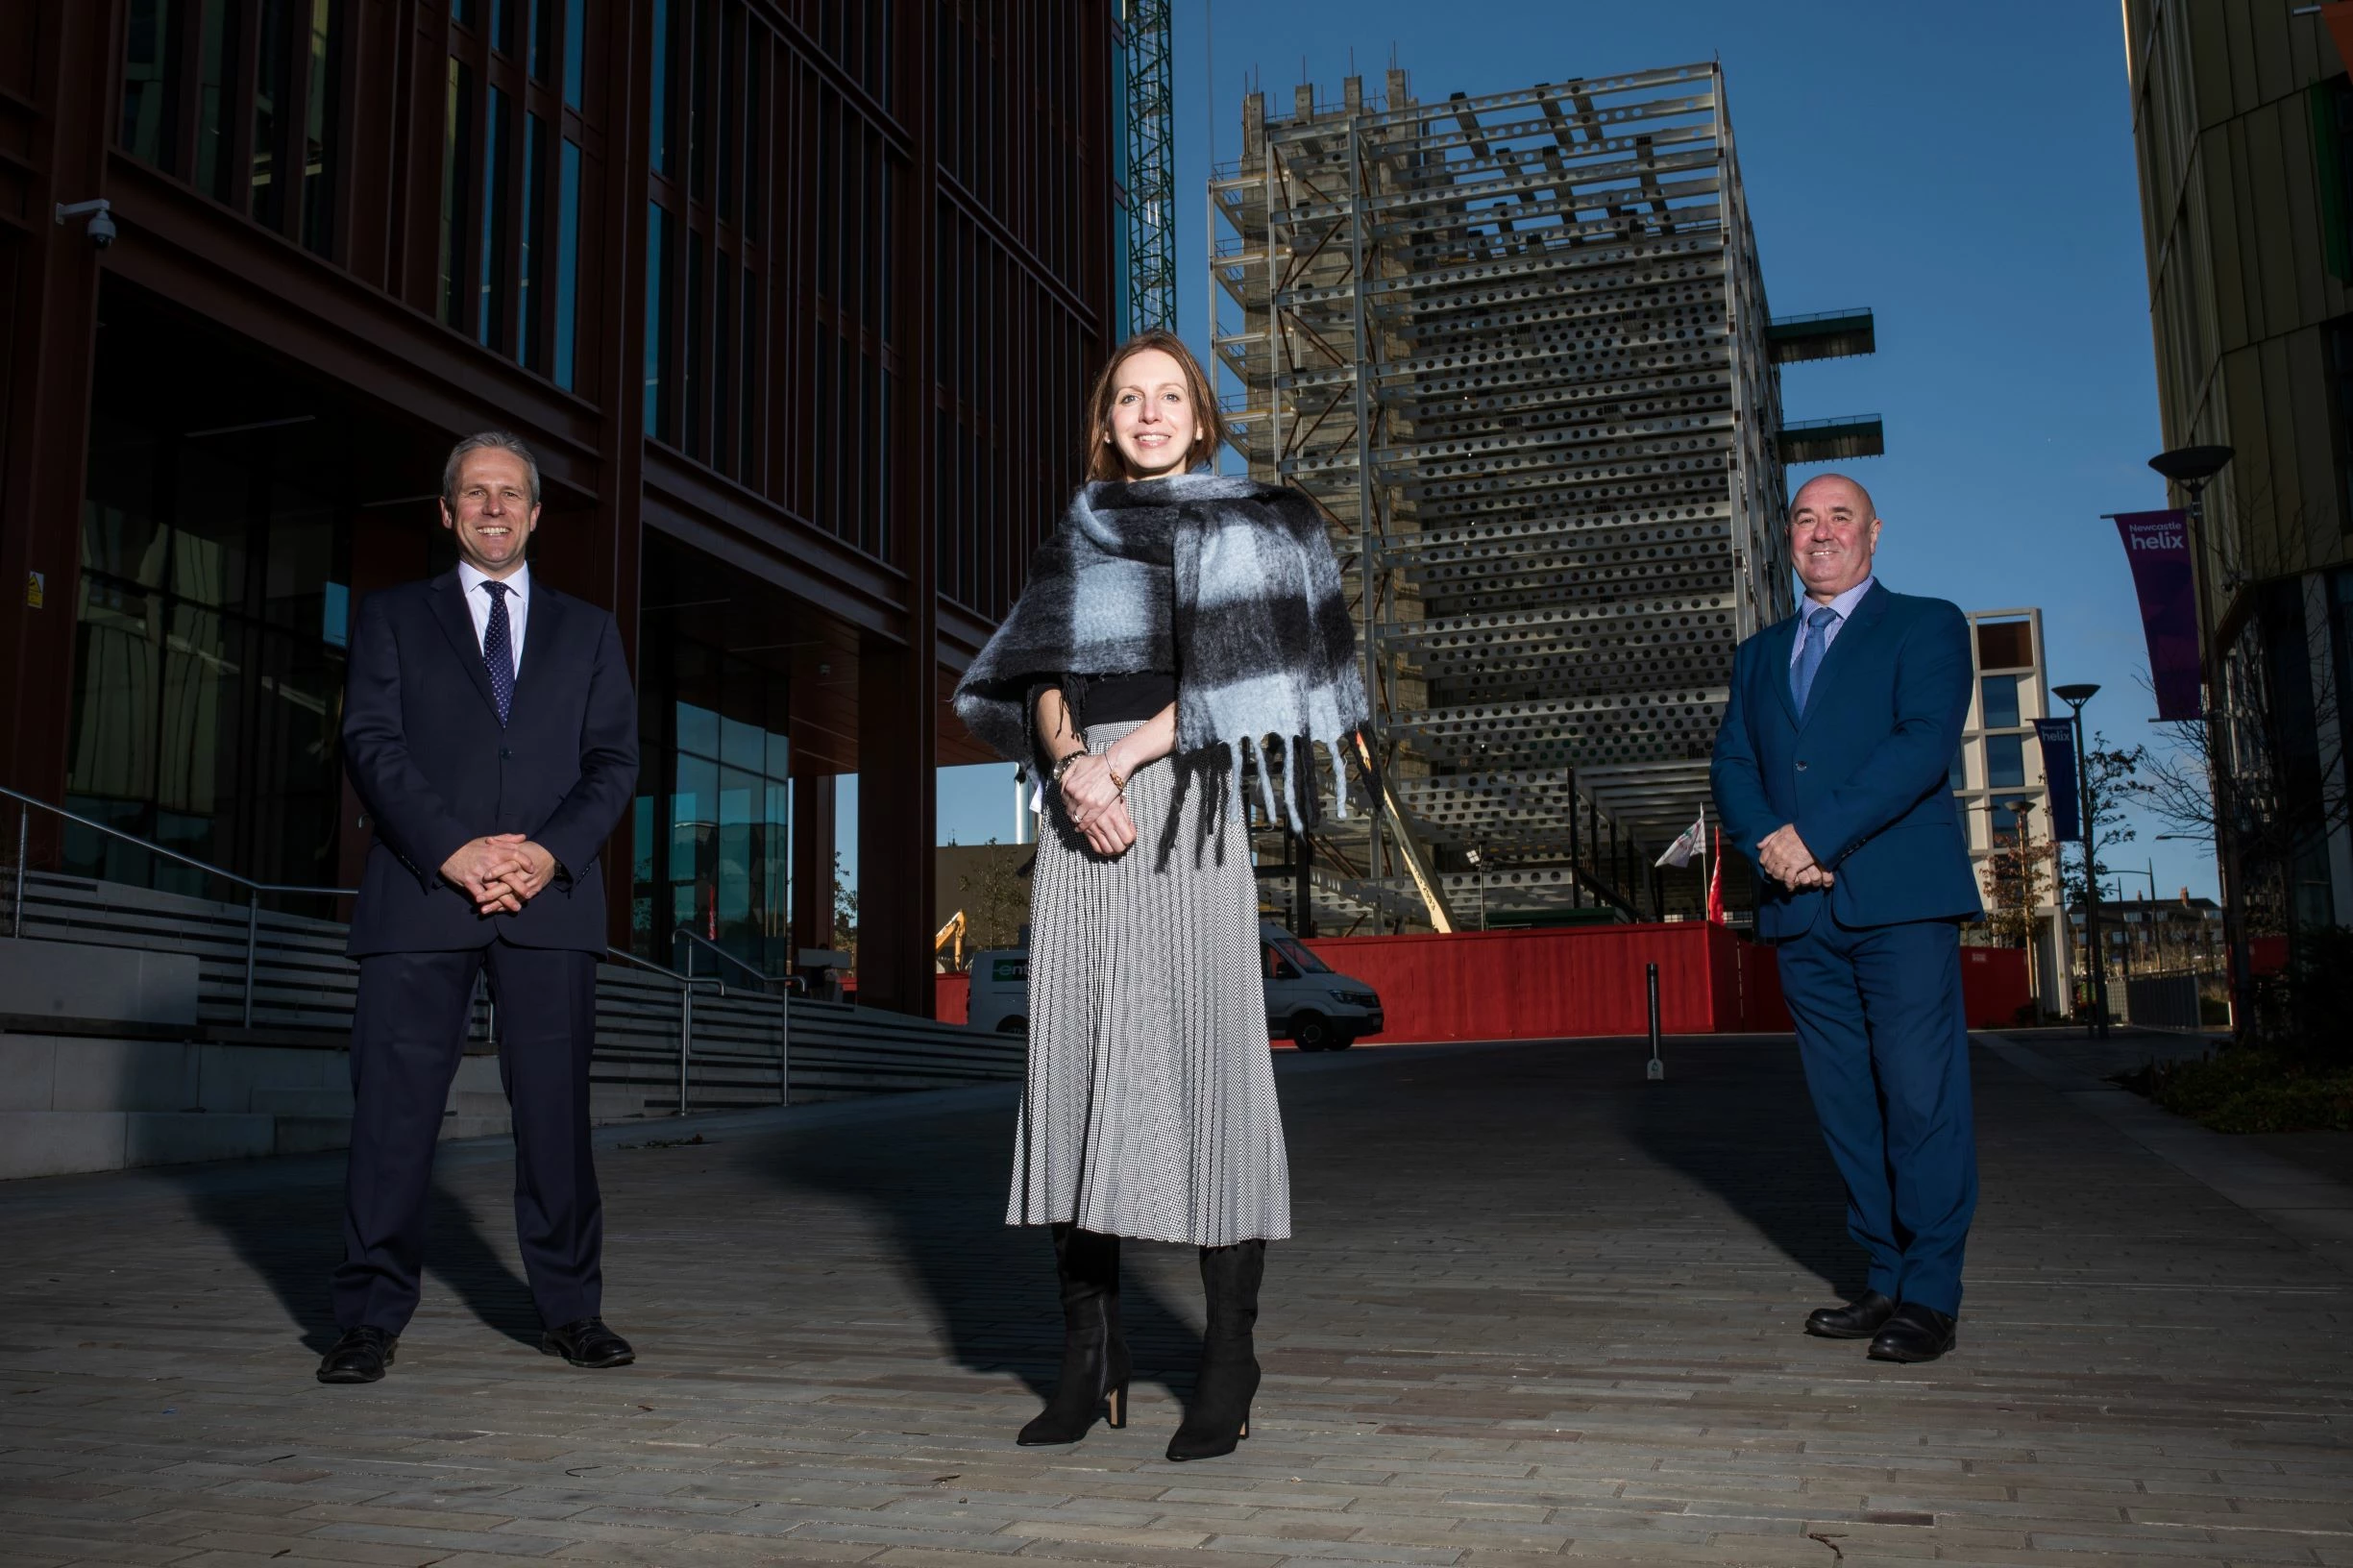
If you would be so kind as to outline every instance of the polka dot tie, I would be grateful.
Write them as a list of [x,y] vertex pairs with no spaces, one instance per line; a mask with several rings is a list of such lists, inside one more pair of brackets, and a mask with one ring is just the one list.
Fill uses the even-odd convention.
[[502,581],[486,580],[480,585],[491,597],[491,606],[482,640],[483,658],[502,727],[508,722],[515,681],[509,615],[504,600],[509,586]]

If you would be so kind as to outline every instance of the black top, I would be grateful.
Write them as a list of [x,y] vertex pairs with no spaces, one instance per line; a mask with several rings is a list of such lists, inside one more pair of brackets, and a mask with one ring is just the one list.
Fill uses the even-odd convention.
[[1172,672],[1142,672],[1109,676],[1066,678],[1063,684],[1066,699],[1073,703],[1075,723],[1083,730],[1087,725],[1147,721],[1177,700],[1177,678]]

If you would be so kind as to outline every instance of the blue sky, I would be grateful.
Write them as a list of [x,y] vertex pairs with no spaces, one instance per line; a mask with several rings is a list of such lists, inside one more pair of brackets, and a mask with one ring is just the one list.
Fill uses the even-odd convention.
[[[1374,94],[1393,53],[1422,101],[1721,57],[1771,305],[1777,315],[1868,305],[1876,314],[1876,355],[1788,367],[1782,383],[1788,420],[1876,412],[1885,419],[1888,454],[1850,465],[1887,519],[1877,569],[1891,588],[1949,598],[1970,609],[2042,607],[2053,683],[2098,682],[2087,719],[2119,744],[2154,740],[2137,611],[2120,543],[2102,513],[2165,505],[2163,485],[2144,464],[2161,447],[2121,29],[2114,5],[1999,0],[1964,9],[1826,3],[1630,5],[1511,0],[1175,1],[1180,326],[1206,357],[1205,184],[1212,159],[1236,157],[1245,83],[1261,84],[1279,116],[1303,78],[1334,99],[1353,61]],[[950,770],[941,780],[940,842],[1011,838],[1006,769]],[[2150,822],[2114,862],[2154,864],[2159,890],[2215,891],[2210,858],[2193,844],[2155,844]]]

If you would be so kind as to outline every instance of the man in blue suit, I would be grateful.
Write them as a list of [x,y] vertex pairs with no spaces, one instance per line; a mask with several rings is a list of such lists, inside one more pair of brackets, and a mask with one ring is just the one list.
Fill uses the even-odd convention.
[[607,939],[601,850],[633,796],[638,765],[635,699],[613,616],[531,580],[525,549],[540,516],[538,469],[515,436],[486,432],[458,443],[445,466],[441,510],[461,560],[443,576],[373,594],[362,602],[350,643],[342,740],[351,775],[375,831],[348,943],[360,968],[351,1051],[355,1103],[347,1182],[345,1258],[332,1282],[340,1337],[318,1368],[320,1382],[355,1384],[381,1379],[419,1297],[424,1206],[440,1126],[478,974],[488,973],[516,1148],[516,1223],[527,1279],[546,1329],[541,1348],[584,1367],[626,1364],[634,1352],[601,1320],[601,1208],[589,1139],[589,1068],[595,1035],[595,974]]
[[1965,1243],[1977,1194],[1974,1140],[1957,925],[1982,912],[1948,778],[1970,700],[1973,663],[1966,617],[1947,600],[1898,595],[1875,582],[1871,566],[1881,525],[1867,492],[1835,474],[1809,480],[1792,502],[1788,542],[1805,595],[1799,612],[1741,644],[1710,775],[1724,827],[1760,870],[1756,934],[1774,943],[1818,1118],[1848,1192],[1850,1232],[1870,1255],[1867,1290],[1855,1301],[1810,1314],[1809,1334],[1870,1340],[1874,1360],[1929,1361],[1954,1347]]

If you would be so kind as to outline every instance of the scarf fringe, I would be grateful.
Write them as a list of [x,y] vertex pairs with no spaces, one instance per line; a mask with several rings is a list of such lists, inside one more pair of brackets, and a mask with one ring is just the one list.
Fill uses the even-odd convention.
[[[1255,755],[1260,798],[1268,820],[1287,821],[1292,831],[1303,834],[1308,830],[1298,812],[1298,790],[1301,782],[1313,789],[1319,784],[1313,747],[1322,743],[1329,756],[1333,786],[1334,816],[1341,821],[1350,817],[1340,737],[1306,736],[1291,738],[1243,735],[1226,743],[1232,759],[1230,796],[1238,810],[1244,802],[1242,783],[1243,763]],[[1278,801],[1273,789],[1269,751],[1283,756],[1286,786]]]

